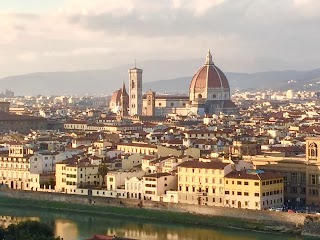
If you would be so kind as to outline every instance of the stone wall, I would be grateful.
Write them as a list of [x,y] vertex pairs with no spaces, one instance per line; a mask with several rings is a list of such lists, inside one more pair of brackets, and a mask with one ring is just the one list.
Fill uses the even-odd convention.
[[263,221],[278,222],[303,226],[306,216],[305,214],[299,214],[283,212],[263,211],[242,209],[208,206],[204,206],[176,203],[168,203],[148,201],[143,201],[132,199],[106,198],[107,197],[93,197],[77,195],[74,195],[59,193],[35,192],[18,190],[1,190],[0,195],[10,197],[25,199],[30,199],[54,201],[91,205],[106,206],[118,206],[138,208],[142,207],[146,209],[161,210],[176,212],[197,214],[211,216],[219,216],[250,220]]

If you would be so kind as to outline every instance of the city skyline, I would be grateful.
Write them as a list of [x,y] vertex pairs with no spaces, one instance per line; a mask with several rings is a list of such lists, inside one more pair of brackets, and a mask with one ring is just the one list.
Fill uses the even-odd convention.
[[156,60],[201,59],[201,54],[211,47],[214,59],[218,59],[220,66],[226,71],[249,72],[290,69],[303,70],[318,68],[319,57],[315,51],[320,35],[316,30],[320,19],[317,13],[320,3],[312,0],[285,0],[273,2],[267,1],[229,1],[225,0],[205,1],[164,1],[160,3],[143,0],[135,1],[126,0],[119,3],[112,0],[78,1],[70,0],[47,1],[31,0],[26,4],[18,0],[0,3],[1,28],[5,34],[0,40],[1,52],[0,63],[2,70],[0,77],[35,72],[98,69],[106,69],[132,62],[136,57],[139,61]]

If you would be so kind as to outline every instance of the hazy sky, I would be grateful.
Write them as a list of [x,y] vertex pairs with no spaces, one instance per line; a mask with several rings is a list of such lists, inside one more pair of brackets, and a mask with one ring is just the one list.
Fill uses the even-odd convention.
[[45,71],[96,69],[107,68],[132,62],[135,57],[139,61],[166,59],[188,59],[203,58],[210,47],[216,64],[226,71],[250,72],[287,69],[306,70],[320,67],[320,0],[160,0],[156,1],[152,0],[0,0],[0,77],[24,73]]

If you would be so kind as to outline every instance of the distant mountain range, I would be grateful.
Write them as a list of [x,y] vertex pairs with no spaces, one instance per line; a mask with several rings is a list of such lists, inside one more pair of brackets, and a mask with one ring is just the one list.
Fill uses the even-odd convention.
[[[14,91],[16,95],[31,95],[42,94],[46,95],[67,94],[110,94],[121,87],[123,80],[127,86],[128,78],[128,69],[133,66],[125,65],[114,68],[105,70],[76,71],[72,72],[41,72],[7,77],[0,79],[0,92],[7,88]],[[299,90],[311,89],[316,91],[320,90],[320,69],[306,71],[296,71],[292,70],[284,71],[275,71],[252,73],[245,73],[225,72],[230,84],[232,91],[238,90],[242,91],[247,90],[261,90],[265,89],[284,90],[290,89]],[[148,61],[140,63],[143,70],[143,81],[144,91],[151,89],[157,92],[178,93],[187,93],[193,75],[203,63],[203,59],[195,59],[191,60],[161,61]]]

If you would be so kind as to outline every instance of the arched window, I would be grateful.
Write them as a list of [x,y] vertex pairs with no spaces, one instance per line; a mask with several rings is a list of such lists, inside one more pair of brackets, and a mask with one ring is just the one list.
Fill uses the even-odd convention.
[[310,143],[309,145],[308,154],[310,158],[317,158],[318,153],[317,148],[317,144],[315,143]]

